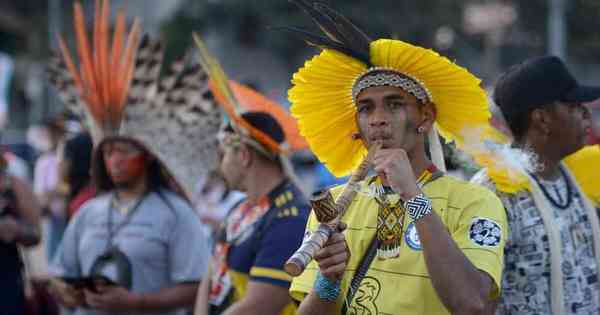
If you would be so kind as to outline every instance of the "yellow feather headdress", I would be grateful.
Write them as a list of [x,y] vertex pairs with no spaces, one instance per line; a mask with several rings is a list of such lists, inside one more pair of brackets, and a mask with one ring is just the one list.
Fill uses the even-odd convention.
[[[372,41],[361,31],[344,17],[321,3],[310,4],[303,0],[294,0],[297,4],[310,14],[314,20],[324,32],[326,36],[317,35],[295,28],[288,29],[303,36],[308,43],[324,49],[321,53],[305,63],[303,67],[293,75],[293,86],[288,92],[292,114],[298,121],[301,134],[307,139],[311,149],[332,173],[337,176],[345,176],[357,167],[366,154],[367,149],[362,142],[353,139],[353,135],[358,132],[356,120],[356,108],[353,97],[354,83],[369,70],[379,68],[394,71],[412,79],[419,84],[430,94],[437,111],[436,128],[447,141],[455,141],[459,147],[463,142],[462,130],[466,127],[484,126],[490,118],[487,99],[484,90],[479,86],[480,80],[466,70],[430,49],[415,46],[399,40],[381,39]],[[429,138],[437,140],[437,136]]]

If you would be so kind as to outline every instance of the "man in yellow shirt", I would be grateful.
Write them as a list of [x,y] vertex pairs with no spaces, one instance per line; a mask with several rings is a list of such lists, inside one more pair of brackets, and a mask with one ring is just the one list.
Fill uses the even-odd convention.
[[[357,194],[341,221],[348,225],[344,233],[335,231],[301,276],[295,278],[290,289],[292,296],[300,301],[299,314],[479,314],[489,312],[490,301],[499,294],[506,226],[506,218],[500,202],[489,190],[443,175],[444,166],[437,132],[461,145],[463,128],[486,124],[490,116],[485,95],[479,86],[479,80],[465,70],[432,51],[396,40],[371,40],[338,13],[323,5],[297,1],[313,18],[325,32],[327,37],[302,32],[310,43],[325,48],[323,52],[309,61],[294,75],[292,88],[289,92],[292,114],[298,119],[300,130],[319,159],[337,176],[347,175],[358,166],[366,154],[367,148],[378,142],[382,147],[373,154],[374,175],[356,185]],[[315,216],[310,216],[307,231],[314,231],[318,224]],[[433,163],[427,155],[425,134],[429,136],[429,147]],[[336,198],[343,187],[336,187],[331,191]]]

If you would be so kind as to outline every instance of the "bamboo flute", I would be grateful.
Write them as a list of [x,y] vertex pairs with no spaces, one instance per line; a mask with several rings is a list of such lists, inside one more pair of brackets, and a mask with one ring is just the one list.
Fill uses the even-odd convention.
[[327,241],[332,233],[338,229],[342,218],[356,196],[358,183],[366,177],[369,171],[373,155],[382,146],[379,144],[374,144],[369,149],[367,155],[356,170],[352,174],[346,185],[339,196],[334,202],[332,194],[329,190],[323,190],[314,194],[310,202],[317,219],[320,223],[317,229],[305,237],[299,249],[289,258],[284,267],[285,271],[290,275],[295,277],[301,274],[313,258],[317,251],[321,249]]

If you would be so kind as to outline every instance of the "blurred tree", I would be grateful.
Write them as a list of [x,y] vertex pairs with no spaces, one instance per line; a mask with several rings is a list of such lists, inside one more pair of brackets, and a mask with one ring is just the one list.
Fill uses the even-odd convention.
[[[181,34],[188,34],[192,31],[204,32],[217,29],[219,33],[238,42],[243,47],[261,47],[272,50],[282,58],[289,60],[291,69],[297,67],[308,51],[304,43],[296,39],[289,40],[290,34],[272,29],[282,26],[300,26],[317,31],[301,10],[288,1],[247,1],[231,0],[209,1],[200,6],[195,0],[188,0],[188,4],[183,6],[178,14],[164,24],[163,35],[170,39],[179,38]],[[451,0],[396,1],[392,0],[381,0],[374,6],[373,1],[347,0],[333,0],[327,2],[347,16],[355,23],[366,30],[371,37],[394,37],[427,46],[433,46],[435,34],[439,27],[446,25],[461,33],[462,6],[461,1]],[[174,50],[183,50],[186,44],[178,44],[172,40]],[[189,42],[187,38],[182,42]]]
[[[373,38],[384,37],[393,37],[428,47],[434,47],[459,63],[476,68],[485,45],[486,36],[469,34],[463,27],[464,9],[468,4],[496,2],[514,4],[517,10],[518,19],[504,34],[500,52],[502,68],[529,56],[546,53],[546,28],[548,8],[548,0],[530,0],[526,1],[506,0],[432,0],[410,1],[383,0],[371,1],[349,0],[330,0],[324,1],[347,16],[355,23],[366,30]],[[271,50],[289,62],[291,70],[302,62],[308,51],[304,44],[297,40],[289,40],[289,34],[268,30],[268,27],[293,26],[313,27],[302,11],[288,1],[274,0],[251,1],[229,0],[214,0],[201,2],[193,0],[188,0],[177,16],[165,23],[164,34],[172,40],[183,36],[189,44],[188,33],[193,30],[203,32],[217,29],[224,36],[239,42],[241,46],[256,46]],[[567,10],[568,52],[571,58],[580,62],[600,63],[600,17],[600,0],[570,0]],[[441,28],[446,33],[451,32],[454,41],[451,46],[436,47],[436,37]],[[175,44],[176,40],[171,41],[182,50],[185,45]]]

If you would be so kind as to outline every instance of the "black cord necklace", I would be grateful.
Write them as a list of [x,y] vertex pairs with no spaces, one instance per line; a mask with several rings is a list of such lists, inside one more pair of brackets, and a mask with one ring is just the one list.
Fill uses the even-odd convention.
[[[569,180],[566,174],[563,169],[559,166],[559,170],[564,181],[566,186],[567,196],[565,203],[563,204],[560,203],[552,197],[546,188],[541,182],[541,181],[535,174],[531,173],[530,174],[534,179],[542,191],[544,195],[552,204],[554,206],[560,209],[567,209],[571,204],[573,199],[572,188]],[[559,191],[556,192],[560,199]]]
[[117,233],[128,224],[133,216],[134,212],[139,208],[149,192],[145,192],[126,213],[125,217],[119,225],[113,230],[113,212],[117,210],[114,209],[116,208],[114,203],[117,198],[116,193],[113,194],[109,202],[107,227],[108,235],[107,248],[114,247],[113,240]]

